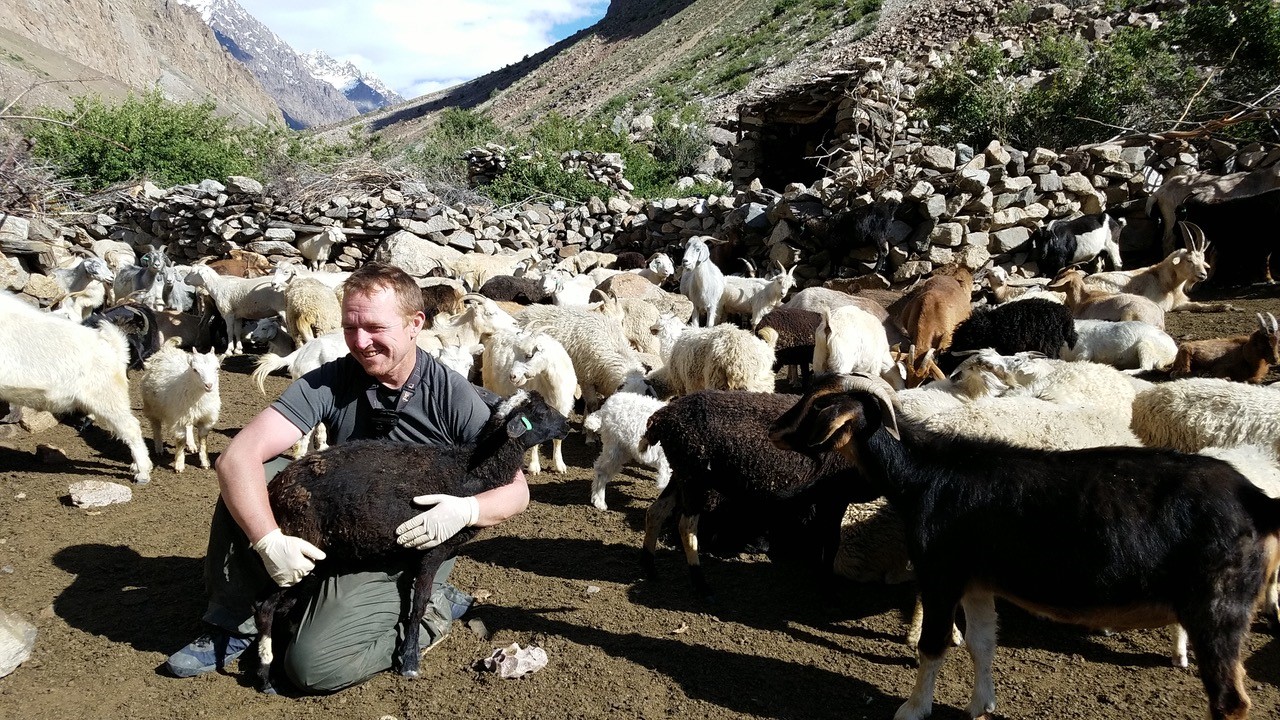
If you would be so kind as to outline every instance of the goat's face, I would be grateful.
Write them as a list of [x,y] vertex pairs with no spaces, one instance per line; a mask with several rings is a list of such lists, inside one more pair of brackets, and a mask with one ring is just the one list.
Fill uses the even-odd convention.
[[286,263],[277,265],[271,277],[271,286],[275,291],[283,292],[287,284],[294,276],[296,269],[293,264]]
[[1210,265],[1206,257],[1206,250],[1198,249],[1194,250],[1180,249],[1170,255],[1168,260],[1174,269],[1178,278],[1187,282],[1202,282],[1208,278]]
[[697,237],[693,237],[688,242],[682,260],[682,267],[687,271],[693,270],[702,263],[709,261],[710,256],[710,252],[709,248],[704,241]]
[[[884,415],[889,421],[884,425],[896,435],[896,416],[891,409],[887,414],[873,410],[883,402],[867,392],[850,392],[849,380],[866,380],[870,378],[830,374],[815,378],[809,392],[771,425],[768,432],[771,441],[781,449],[794,451],[813,456],[835,450],[857,463],[857,449],[853,439],[869,434],[879,426],[879,416]],[[888,392],[893,392],[883,381],[879,381]]]
[[97,258],[87,258],[83,264],[84,270],[91,279],[106,282],[112,282],[115,276],[108,265],[104,260]]
[[671,258],[664,253],[659,253],[654,255],[648,264],[648,269],[654,273],[661,276],[666,277],[674,274],[675,271]]
[[1250,342],[1255,345],[1258,356],[1269,365],[1280,364],[1280,327],[1275,316],[1271,313],[1267,313],[1265,317],[1260,313],[1257,315],[1260,327],[1253,335]]
[[258,345],[268,343],[277,336],[281,328],[278,319],[274,318],[265,318],[245,323],[248,330],[245,334],[244,340],[252,344]]
[[219,383],[218,379],[219,361],[216,354],[211,350],[207,353],[192,353],[190,361],[190,371],[202,384],[206,392],[212,392],[217,390]]
[[494,420],[504,423],[509,438],[519,439],[525,448],[533,447],[551,439],[562,439],[567,436],[569,428],[567,419],[555,409],[548,405],[539,393],[520,391],[500,404],[494,412]]
[[536,334],[520,334],[515,346],[516,360],[512,365],[510,380],[515,387],[522,388],[534,377],[548,369],[552,350],[551,346],[552,340],[549,336],[540,333]]
[[569,274],[563,270],[553,269],[542,275],[541,280],[541,290],[547,294],[554,294],[560,291],[569,278]]

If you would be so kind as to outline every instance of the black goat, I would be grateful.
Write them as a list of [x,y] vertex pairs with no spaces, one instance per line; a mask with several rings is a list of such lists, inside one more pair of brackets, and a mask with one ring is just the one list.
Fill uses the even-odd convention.
[[617,254],[617,258],[614,263],[614,268],[623,271],[635,269],[641,269],[647,267],[648,261],[642,253],[635,251],[625,251]]
[[696,591],[705,597],[711,596],[698,557],[699,540],[711,540],[700,531],[699,518],[711,512],[721,548],[739,547],[764,536],[772,553],[811,562],[824,573],[831,574],[845,510],[850,503],[868,501],[877,495],[850,481],[851,466],[836,454],[814,459],[779,450],[770,443],[766,431],[771,422],[794,403],[798,396],[734,391],[702,391],[678,398],[652,414],[641,445],[660,444],[672,469],[671,482],[647,512],[642,566],[653,577],[657,537],[672,513],[679,510],[679,533]]
[[542,288],[541,282],[527,277],[520,277],[500,275],[489,279],[479,288],[479,294],[496,301],[506,301],[515,302],[523,305],[534,304],[549,304],[550,296]]
[[150,307],[136,302],[125,302],[108,309],[93,312],[82,322],[85,326],[97,328],[104,322],[109,322],[115,325],[124,333],[130,349],[130,369],[141,370],[145,360],[160,349],[160,337],[154,313]]
[[772,347],[775,353],[774,371],[785,365],[789,368],[789,382],[795,383],[796,376],[795,367],[799,368],[803,382],[806,386],[811,376],[816,331],[822,322],[822,315],[816,312],[794,308],[778,307],[764,315],[755,329],[756,334]]
[[1053,277],[1068,266],[1087,263],[1099,258],[1105,258],[1106,270],[1118,270],[1122,268],[1119,247],[1120,236],[1126,221],[1116,219],[1105,213],[1085,215],[1069,220],[1054,220],[1032,234],[1030,241],[1040,274],[1046,277]]
[[949,375],[965,357],[960,352],[992,348],[1002,355],[1011,355],[1025,351],[1038,352],[1050,358],[1058,358],[1064,345],[1072,348],[1078,339],[1071,311],[1062,304],[1038,298],[1007,303],[990,309],[975,309],[970,317],[956,327],[948,351],[940,354],[938,366]]
[[1272,500],[1227,463],[1207,457],[1149,448],[1098,448],[1065,452],[1031,451],[999,443],[959,440],[924,441],[897,425],[898,398],[882,380],[863,376],[829,376],[815,380],[814,389],[773,425],[769,435],[777,445],[815,457],[835,449],[884,492],[905,523],[908,549],[920,587],[923,614],[919,670],[913,694],[897,713],[898,720],[919,720],[931,712],[933,687],[949,646],[956,609],[963,606],[967,627],[964,639],[977,669],[969,716],[987,716],[995,707],[992,671],[996,626],[995,599],[999,596],[1041,616],[1098,628],[1129,629],[1182,623],[1194,645],[1213,720],[1245,719],[1249,705],[1240,653],[1264,583],[1280,562],[1280,500]]
[[[416,444],[363,441],[344,443],[295,461],[268,484],[269,502],[280,529],[286,534],[303,538],[324,551],[328,557],[318,569],[362,565],[378,560],[400,563],[414,574],[414,596],[397,665],[402,676],[417,677],[420,657],[419,634],[432,579],[440,565],[477,534],[480,528],[466,527],[444,543],[424,552],[398,545],[396,527],[424,510],[412,503],[413,496],[441,493],[467,497],[510,483],[520,468],[527,449],[553,438],[564,438],[568,429],[567,420],[538,394],[521,392],[497,404],[475,444],[456,446],[428,446]],[[272,623],[278,609],[286,613],[296,597],[295,588],[276,589],[259,605],[256,615],[261,666],[259,676],[264,692],[272,692],[270,681]]]

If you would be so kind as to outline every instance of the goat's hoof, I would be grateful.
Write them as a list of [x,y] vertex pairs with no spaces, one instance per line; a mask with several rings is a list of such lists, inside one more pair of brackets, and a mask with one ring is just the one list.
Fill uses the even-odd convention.
[[142,476],[140,477],[135,477],[133,481],[134,485],[142,485],[147,484],[151,481],[149,476]]
[[421,676],[419,670],[415,669],[409,670],[403,670],[399,673],[404,677],[410,679],[417,679]]

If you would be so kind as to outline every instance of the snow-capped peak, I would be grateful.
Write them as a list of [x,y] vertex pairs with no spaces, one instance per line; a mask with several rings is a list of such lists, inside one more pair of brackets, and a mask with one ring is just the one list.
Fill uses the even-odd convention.
[[340,62],[319,49],[302,55],[313,77],[324,81],[345,93],[362,81],[368,86],[387,97],[399,97],[378,78],[370,73],[363,72],[352,62]]
[[178,4],[193,8],[198,12],[205,23],[209,23],[213,13],[213,6],[217,0],[177,0]]

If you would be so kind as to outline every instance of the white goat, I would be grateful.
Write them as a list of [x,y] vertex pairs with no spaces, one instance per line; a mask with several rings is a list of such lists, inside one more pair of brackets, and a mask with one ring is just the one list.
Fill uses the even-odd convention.
[[143,292],[143,303],[155,309],[162,301],[163,282],[160,277],[162,271],[169,263],[163,247],[143,255],[139,260],[139,264],[121,267],[116,273],[113,284],[111,302],[117,302],[134,293]]
[[319,281],[335,291],[339,290],[341,285],[352,274],[348,272],[313,271],[297,263],[279,263],[275,268],[270,276],[273,287],[278,291],[283,292],[288,283],[297,278],[307,278]]
[[628,271],[644,277],[655,285],[660,287],[668,278],[675,274],[675,270],[671,258],[664,253],[659,252],[650,256],[647,267]]
[[716,324],[716,317],[725,288],[725,280],[722,272],[711,260],[708,242],[715,239],[705,236],[693,236],[687,243],[682,262],[683,272],[680,282],[680,293],[689,298],[694,307],[691,325],[696,327],[702,324],[708,328]]
[[1187,247],[1176,250],[1158,264],[1134,270],[1100,273],[1087,276],[1084,280],[1085,289],[1103,290],[1115,293],[1125,293],[1147,297],[1166,312],[1190,311],[1203,312],[1222,312],[1236,309],[1228,303],[1207,303],[1190,301],[1186,293],[1188,286],[1208,279],[1209,264],[1206,258],[1209,245],[1200,229],[1191,223],[1180,223]]
[[[340,331],[317,337],[288,355],[283,357],[273,354],[263,355],[258,361],[257,366],[251,376],[261,393],[265,395],[265,379],[269,374],[278,369],[287,367],[290,377],[295,380],[326,363],[341,358],[350,352]],[[313,442],[317,451],[327,449],[327,431],[324,424],[320,424],[302,436],[291,451],[293,458],[302,457]]]
[[207,450],[207,436],[220,415],[219,361],[215,353],[191,353],[179,349],[179,339],[167,340],[162,348],[146,361],[140,383],[143,416],[151,421],[154,451],[158,457],[163,454],[166,439],[175,440],[173,470],[177,473],[184,472],[186,452],[197,452],[201,468],[210,468]]
[[771,278],[751,278],[736,276],[724,276],[725,285],[721,301],[721,310],[725,316],[732,314],[750,316],[750,327],[756,327],[764,315],[781,304],[787,294],[795,287],[794,266],[787,271],[778,263],[778,274]]
[[580,306],[587,305],[590,301],[590,297],[598,282],[588,275],[572,275],[568,271],[560,269],[553,269],[543,274],[541,278],[541,288],[543,292],[551,296],[554,304],[562,306]]
[[0,292],[0,399],[9,403],[57,413],[79,412],[93,415],[96,422],[127,444],[132,457],[135,483],[149,482],[152,467],[138,421],[131,413],[126,369],[129,362],[129,349],[123,333],[109,322],[95,329],[35,308],[7,292]]
[[822,320],[815,333],[813,367],[816,372],[863,373],[880,376],[895,366],[883,324],[872,315],[856,306],[848,305],[822,311]]
[[211,268],[205,265],[194,265],[186,279],[187,283],[195,287],[204,287],[227,325],[229,340],[228,355],[238,355],[243,353],[242,341],[243,321],[249,319],[258,319],[285,312],[284,294],[273,286],[271,278],[256,278],[250,279],[219,275]]
[[307,260],[312,270],[318,270],[330,257],[333,247],[346,242],[346,236],[339,228],[328,227],[318,233],[300,238],[297,243],[297,247],[302,256]]
[[[538,391],[550,406],[555,408],[567,417],[572,411],[578,385],[572,361],[562,344],[546,333],[525,331],[520,333],[503,331],[494,334],[485,345],[482,358],[483,387],[508,398],[519,390]],[[552,465],[554,472],[563,473],[568,469],[562,457],[561,439],[556,438],[553,442]],[[531,448],[530,474],[541,473],[540,451],[537,445]]]
[[1165,332],[1145,322],[1137,321],[1113,322],[1109,321],[1080,319],[1075,321],[1077,340],[1074,347],[1063,346],[1061,353],[1062,360],[1102,363],[1118,368],[1140,372],[1155,369],[1166,369],[1173,363],[1178,351],[1177,343]]
[[452,316],[436,318],[431,328],[420,331],[416,341],[417,345],[433,355],[438,355],[441,349],[448,346],[467,347],[482,343],[495,332],[503,330],[516,330],[518,326],[516,320],[493,300],[473,293],[463,297],[467,308],[462,312]]
[[592,505],[601,510],[606,510],[605,490],[607,485],[627,462],[639,463],[655,469],[657,488],[660,492],[669,482],[672,471],[660,444],[649,445],[643,452],[639,448],[639,443],[645,432],[650,415],[667,403],[650,397],[633,393],[616,393],[606,400],[598,410],[586,416],[583,422],[584,429],[599,433],[602,443],[601,451],[593,466],[594,474],[590,497]]

